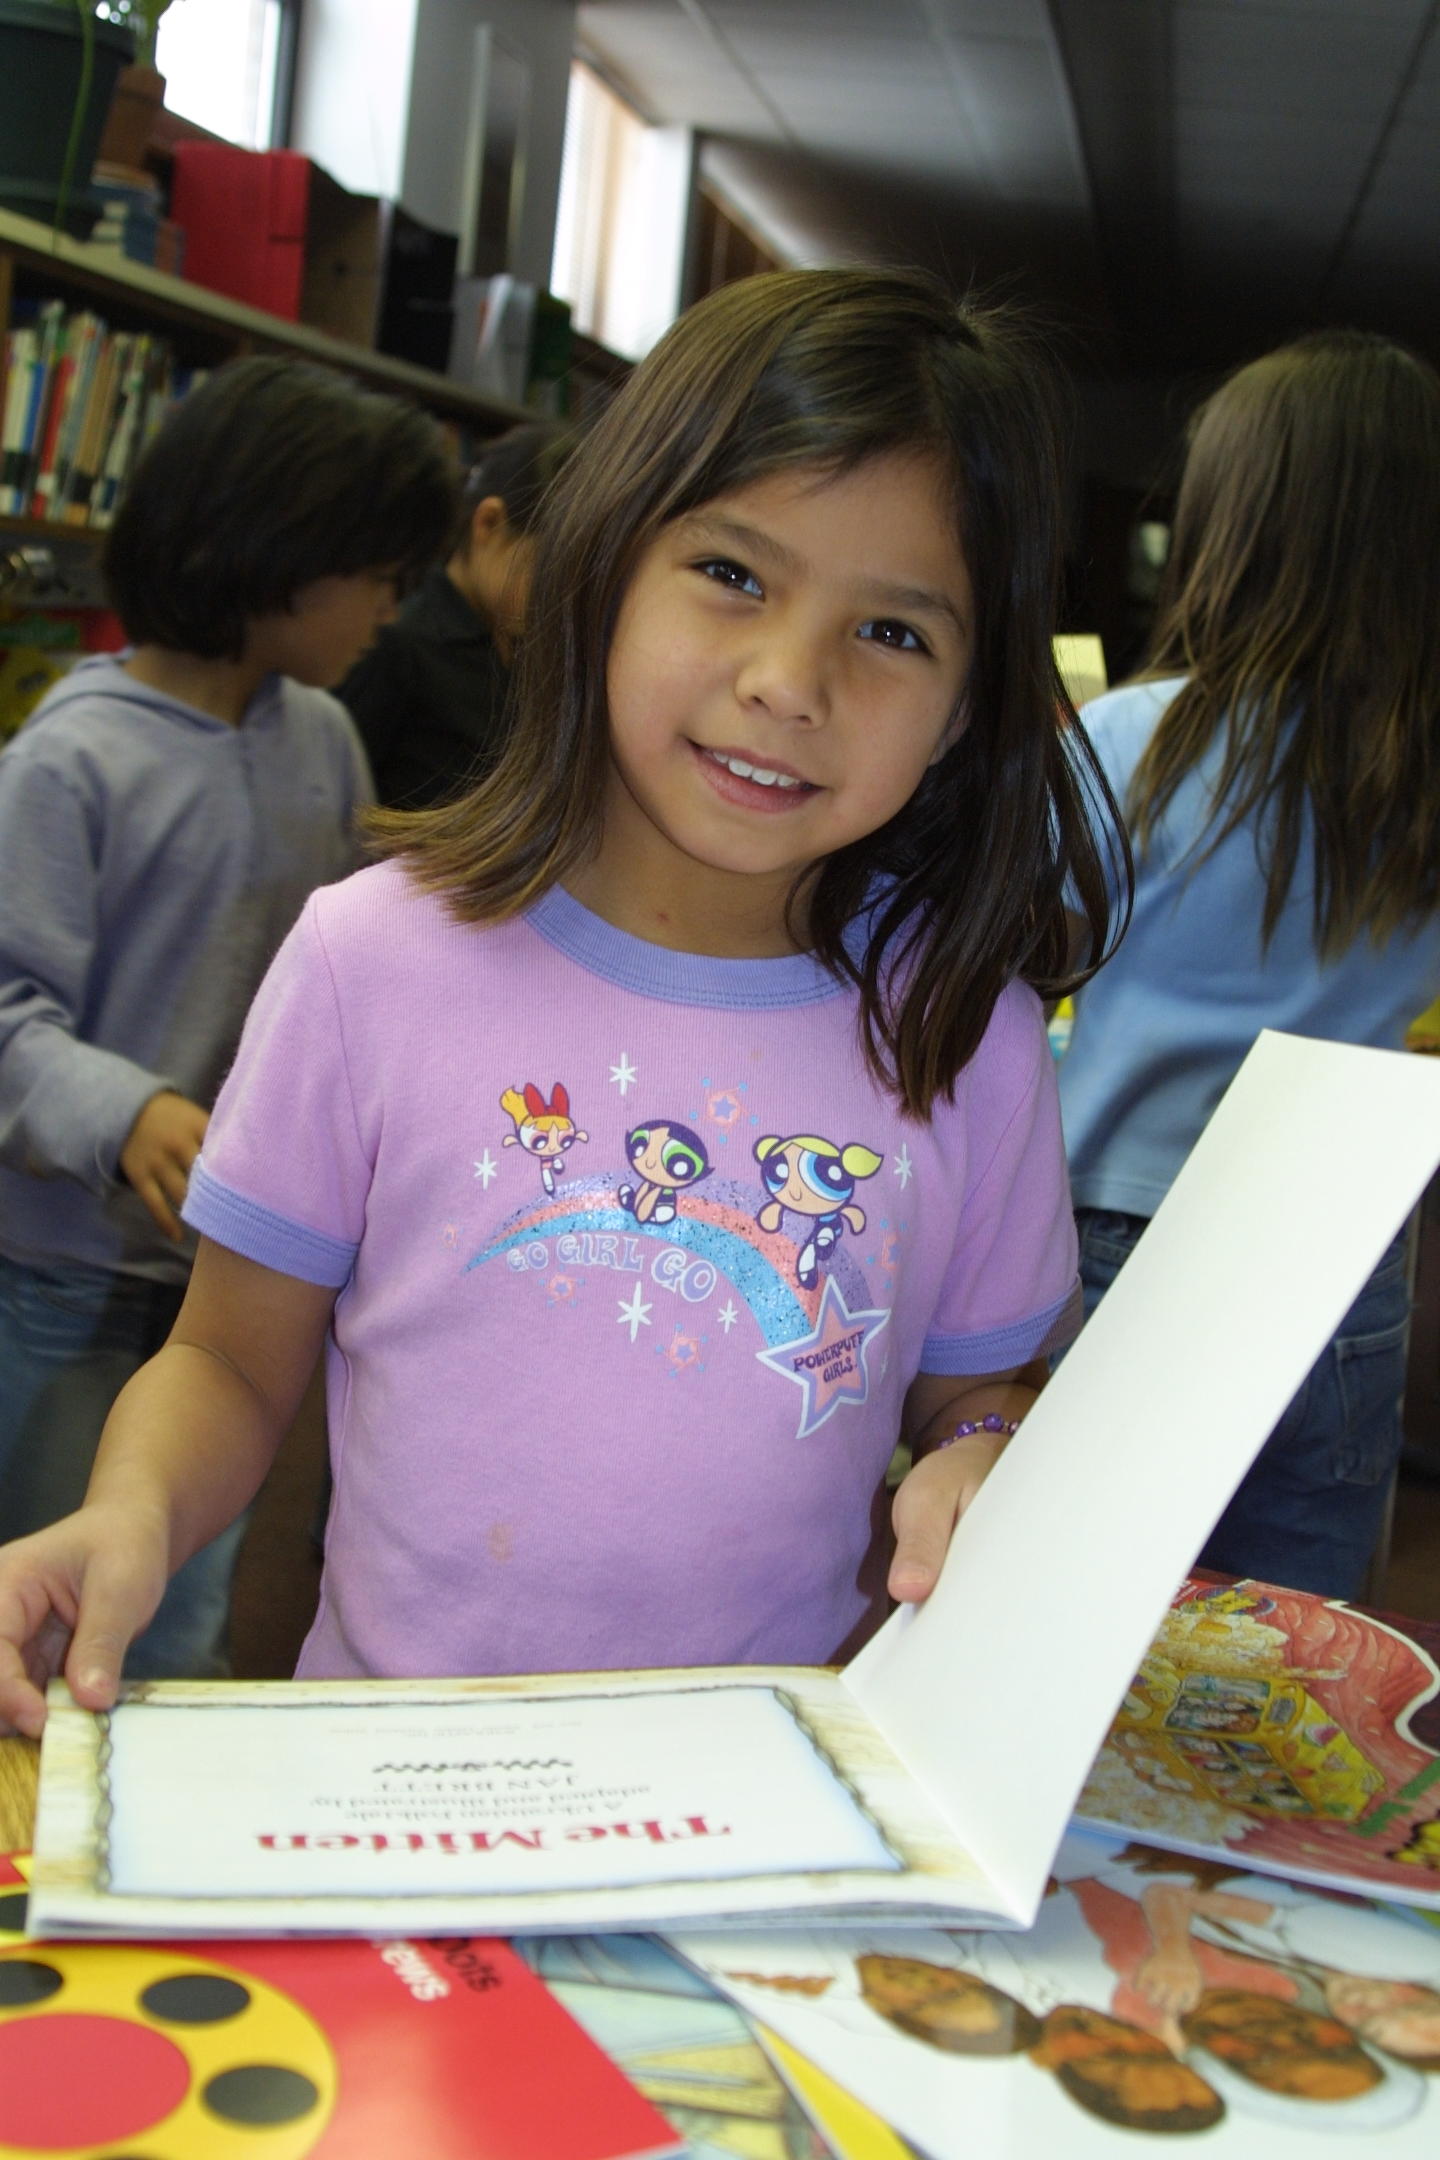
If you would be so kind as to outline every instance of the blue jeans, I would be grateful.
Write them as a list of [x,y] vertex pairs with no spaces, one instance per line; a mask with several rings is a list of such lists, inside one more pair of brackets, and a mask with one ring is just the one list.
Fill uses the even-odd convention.
[[[1401,1416],[1410,1307],[1405,1232],[1391,1244],[1258,1455],[1198,1556],[1199,1565],[1338,1598],[1357,1596],[1380,1533],[1403,1438]],[[1093,1312],[1147,1226],[1147,1218],[1084,1207],[1076,1212],[1086,1319]],[[1163,1452],[1164,1435],[1156,1434],[1157,1457]]]
[[[32,1269],[0,1256],[0,1541],[38,1530],[81,1505],[108,1409],[127,1380],[164,1343],[179,1309],[184,1289],[77,1264]],[[243,1517],[177,1570],[150,1625],[134,1643],[124,1665],[128,1678],[221,1677],[229,1672],[227,1641],[231,1576],[247,1519]]]

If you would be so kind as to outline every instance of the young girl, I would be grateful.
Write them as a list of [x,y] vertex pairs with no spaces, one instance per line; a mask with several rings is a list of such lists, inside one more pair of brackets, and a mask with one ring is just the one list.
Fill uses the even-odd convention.
[[[1139,861],[1134,917],[1120,954],[1081,998],[1060,1084],[1089,1308],[1098,1302],[1164,1195],[1261,1027],[1393,1049],[1440,983],[1440,610],[1440,379],[1425,362],[1374,336],[1342,332],[1312,336],[1243,368],[1204,406],[1193,427],[1148,673],[1085,709],[1109,782],[1126,801]],[[1391,1248],[1243,1483],[1201,1556],[1211,1566],[1329,1595],[1355,1595],[1376,1539],[1400,1444],[1408,1295],[1402,1238]]]
[[[902,1429],[918,1458],[896,1499],[891,1594],[917,1598],[931,1587],[953,1523],[1030,1402],[1040,1359],[1074,1326],[1074,1245],[1041,999],[1067,982],[1064,893],[1080,894],[1098,953],[1108,905],[1091,812],[1106,799],[1051,662],[1058,489],[1047,390],[1032,356],[1001,317],[957,306],[918,274],[790,272],[725,288],[682,320],[636,373],[565,473],[541,549],[517,736],[496,774],[458,804],[377,822],[394,858],[316,897],[262,987],[189,1191],[202,1256],[175,1334],[118,1405],[85,1507],[0,1560],[0,1714],[34,1732],[44,1716],[36,1685],[61,1664],[85,1704],[109,1702],[120,1652],[175,1564],[248,1501],[288,1424],[326,1329],[334,1490],[322,1596],[302,1675],[419,1675],[842,1658],[885,1610],[884,1473]],[[546,1149],[517,1144],[516,1100],[546,1120]]]

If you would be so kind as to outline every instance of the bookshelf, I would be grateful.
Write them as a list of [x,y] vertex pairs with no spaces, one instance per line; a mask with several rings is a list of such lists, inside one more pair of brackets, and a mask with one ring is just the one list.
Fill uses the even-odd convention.
[[159,331],[210,365],[251,351],[288,354],[341,368],[375,388],[410,395],[440,417],[487,437],[534,415],[527,409],[488,397],[436,373],[278,317],[67,236],[17,214],[0,209],[0,313],[9,324],[17,296],[69,299],[93,307],[119,329]]
[[[163,338],[180,369],[213,368],[227,359],[253,353],[289,355],[334,366],[373,388],[412,398],[454,432],[462,446],[482,440],[535,415],[423,368],[278,317],[67,236],[17,214],[0,209],[0,321],[7,330],[15,323],[17,304],[59,301],[70,311],[92,310],[116,336]],[[70,605],[98,604],[100,596],[94,565],[102,527],[8,512],[0,494],[0,556],[28,546],[52,551]]]

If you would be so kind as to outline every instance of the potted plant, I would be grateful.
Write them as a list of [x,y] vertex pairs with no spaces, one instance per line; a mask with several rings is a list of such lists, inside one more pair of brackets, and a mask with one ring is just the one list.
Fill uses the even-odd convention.
[[[100,203],[90,190],[89,177],[118,74],[134,53],[134,36],[124,20],[111,20],[112,7],[100,14],[93,0],[0,0],[0,205],[85,238],[99,215]],[[162,10],[134,8],[137,20]]]
[[109,18],[132,30],[136,41],[136,56],[119,74],[96,155],[99,162],[112,168],[141,170],[164,103],[165,79],[155,64],[159,22],[173,0],[107,0]]
[[133,64],[154,67],[159,23],[173,0],[96,0],[94,11],[99,19],[107,19],[131,30],[136,40],[136,58]]

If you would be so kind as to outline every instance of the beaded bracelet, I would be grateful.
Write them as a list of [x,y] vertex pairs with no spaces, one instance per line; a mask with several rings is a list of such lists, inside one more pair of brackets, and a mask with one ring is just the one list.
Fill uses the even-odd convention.
[[1002,1418],[998,1413],[989,1413],[979,1420],[962,1420],[948,1437],[938,1442],[937,1451],[978,1433],[1013,1436],[1018,1429],[1018,1420]]

